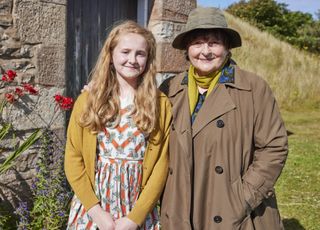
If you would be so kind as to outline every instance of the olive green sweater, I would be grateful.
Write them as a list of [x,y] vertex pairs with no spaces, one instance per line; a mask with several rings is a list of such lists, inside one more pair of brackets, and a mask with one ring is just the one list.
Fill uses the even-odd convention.
[[[65,172],[68,180],[72,188],[76,195],[80,200],[86,210],[88,210],[99,202],[94,190],[95,178],[95,174],[97,135],[93,134],[86,128],[81,127],[78,122],[83,109],[87,101],[88,93],[86,92],[80,95],[76,101],[71,116],[67,133],[67,140],[65,154]],[[138,200],[127,217],[140,226],[143,224],[148,213],[150,213],[156,204],[163,190],[166,181],[168,168],[168,138],[171,121],[171,106],[169,101],[165,95],[159,92],[159,128],[155,130],[150,134],[143,162],[143,173],[141,190]]]

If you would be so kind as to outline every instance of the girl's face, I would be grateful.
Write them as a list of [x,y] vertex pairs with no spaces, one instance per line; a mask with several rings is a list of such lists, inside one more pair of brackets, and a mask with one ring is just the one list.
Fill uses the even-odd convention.
[[129,33],[121,36],[119,40],[112,53],[112,62],[116,71],[117,78],[120,77],[130,81],[137,81],[138,77],[144,72],[146,66],[148,55],[148,50],[147,43],[144,37],[141,35],[133,33]]
[[190,41],[187,47],[188,56],[191,63],[195,68],[196,73],[201,76],[206,75],[218,70],[223,64],[227,55],[229,52],[221,40],[219,40],[215,35],[213,31],[205,35],[201,35],[197,36]]

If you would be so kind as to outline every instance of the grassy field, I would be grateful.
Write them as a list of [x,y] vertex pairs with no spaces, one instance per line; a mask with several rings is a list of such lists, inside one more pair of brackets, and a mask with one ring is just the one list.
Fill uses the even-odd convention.
[[289,153],[285,168],[278,181],[276,187],[278,202],[281,214],[286,230],[313,230],[320,229],[320,110],[308,111],[295,112],[281,111],[285,121],[287,130],[292,133],[289,137]]

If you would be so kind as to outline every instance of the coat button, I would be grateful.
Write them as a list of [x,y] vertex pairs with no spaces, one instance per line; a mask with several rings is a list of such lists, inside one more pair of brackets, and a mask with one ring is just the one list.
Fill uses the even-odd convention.
[[169,168],[169,174],[172,175],[173,173],[173,169],[171,168]]
[[171,127],[174,132],[175,128],[173,124],[172,123]]
[[215,223],[221,223],[222,221],[222,217],[220,216],[215,216],[213,219]]
[[220,166],[216,166],[215,168],[215,172],[218,174],[222,174],[223,172],[223,168]]
[[270,197],[274,195],[272,194],[274,194],[272,190],[271,190],[267,192],[267,196]]
[[223,120],[219,120],[221,119],[217,120],[216,124],[218,128],[223,128],[224,127],[224,123]]

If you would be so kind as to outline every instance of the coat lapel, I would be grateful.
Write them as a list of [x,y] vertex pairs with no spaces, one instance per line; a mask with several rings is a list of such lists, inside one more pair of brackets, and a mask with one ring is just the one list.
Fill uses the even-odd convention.
[[168,94],[169,99],[171,100],[173,105],[172,110],[173,121],[172,124],[172,128],[176,130],[177,134],[177,138],[184,151],[188,157],[192,157],[192,143],[191,128],[191,124],[189,108],[188,93],[187,86],[186,77],[185,73],[179,75],[174,79],[170,86],[170,90]]
[[224,84],[219,84],[211,93],[208,97],[204,102],[192,126],[192,136],[195,137],[206,125],[220,116],[236,108],[236,107]]

